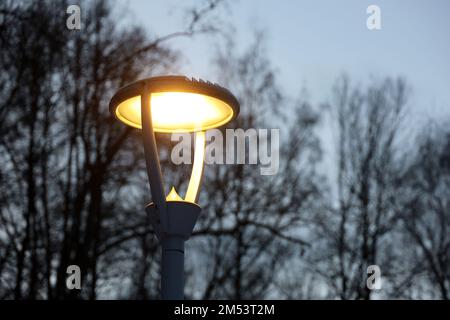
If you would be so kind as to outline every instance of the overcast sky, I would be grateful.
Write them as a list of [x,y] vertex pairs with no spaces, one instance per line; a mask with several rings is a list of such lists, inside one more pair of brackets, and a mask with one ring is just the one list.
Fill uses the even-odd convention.
[[[443,112],[450,115],[450,1],[442,0],[423,1],[401,0],[389,1],[375,0],[347,0],[343,1],[325,0],[304,1],[270,0],[231,0],[227,10],[221,13],[222,19],[234,27],[238,44],[243,46],[252,38],[252,29],[263,28],[267,33],[267,47],[269,55],[279,75],[279,80],[288,95],[297,96],[303,86],[307,88],[313,101],[323,101],[329,96],[331,87],[338,75],[344,71],[357,81],[367,81],[370,77],[403,76],[408,80],[414,91],[411,107],[418,118],[439,117]],[[182,29],[185,18],[185,9],[193,1],[160,0],[127,0],[129,15],[135,22],[143,24],[151,33],[160,35]],[[200,77],[214,81],[214,75],[207,62],[214,52],[211,48],[215,41],[209,37],[198,37],[193,40],[175,40],[170,44],[183,52],[187,59],[180,66],[181,72],[189,76]],[[373,3],[381,8],[381,30],[371,31],[366,28],[367,7]]]

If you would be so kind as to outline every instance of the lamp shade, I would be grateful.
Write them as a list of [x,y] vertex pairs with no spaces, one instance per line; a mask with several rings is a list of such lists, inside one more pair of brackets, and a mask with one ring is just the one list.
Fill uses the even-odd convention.
[[142,91],[146,84],[149,91],[149,95],[153,128],[155,132],[171,133],[176,132],[197,132],[219,127],[229,122],[236,117],[239,112],[239,104],[236,98],[226,89],[216,84],[199,80],[192,79],[182,76],[161,76],[140,80],[122,88],[112,97],[110,104],[110,111],[115,117],[124,123],[136,128],[141,128],[141,97]]

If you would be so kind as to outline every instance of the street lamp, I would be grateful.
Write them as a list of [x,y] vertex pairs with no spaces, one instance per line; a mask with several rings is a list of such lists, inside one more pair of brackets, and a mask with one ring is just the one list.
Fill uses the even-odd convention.
[[[119,120],[128,125],[142,130],[144,148],[148,178],[153,202],[146,206],[146,210],[149,215],[151,223],[162,246],[161,291],[162,299],[183,299],[184,278],[184,244],[191,234],[198,216],[201,210],[197,203],[200,184],[203,173],[205,141],[205,130],[222,126],[234,119],[239,114],[239,104],[236,98],[226,89],[215,84],[180,76],[158,76],[137,81],[118,90],[111,100],[110,105],[110,111]],[[195,134],[195,149],[193,167],[185,198],[181,198],[173,187],[166,198],[155,138],[154,132],[169,133],[181,133],[186,132]]]

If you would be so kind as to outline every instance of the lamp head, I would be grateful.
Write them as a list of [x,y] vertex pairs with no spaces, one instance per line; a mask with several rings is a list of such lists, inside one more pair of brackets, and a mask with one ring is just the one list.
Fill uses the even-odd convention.
[[[239,104],[236,98],[226,89],[216,84],[199,80],[192,79],[182,76],[158,76],[137,81],[118,90],[111,100],[110,105],[110,111],[118,120],[132,127],[142,129],[142,116],[144,120],[143,136],[149,181],[154,199],[163,208],[166,202],[178,202],[183,201],[193,203],[197,202],[199,188],[203,172],[205,145],[205,130],[219,127],[234,119],[239,114]],[[164,190],[155,141],[154,132],[170,133],[185,132],[195,132],[195,150],[193,167],[187,191],[184,199],[180,197],[173,187],[167,198],[163,196]],[[141,110],[141,105],[147,106]]]
[[146,82],[150,91],[150,99],[153,127],[154,132],[172,133],[177,132],[197,132],[219,127],[233,120],[239,112],[239,104],[236,98],[226,89],[216,84],[199,80],[192,79],[182,76],[160,76],[137,81],[120,89],[113,97],[110,103],[110,111],[117,119],[135,128],[141,128],[141,96],[143,84]]

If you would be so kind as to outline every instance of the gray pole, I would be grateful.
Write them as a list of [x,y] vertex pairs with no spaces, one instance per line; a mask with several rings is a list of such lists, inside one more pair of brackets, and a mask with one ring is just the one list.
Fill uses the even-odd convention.
[[179,236],[173,236],[167,235],[162,241],[162,256],[161,291],[162,299],[167,300],[179,300],[184,299],[184,239]]
[[151,223],[161,243],[162,249],[161,274],[161,293],[162,299],[176,300],[180,300],[184,298],[184,250],[185,242],[191,234],[201,210],[201,208],[196,204],[184,201],[168,201],[166,214],[170,223],[165,229],[159,220],[159,215],[154,203],[149,204],[146,208]]

